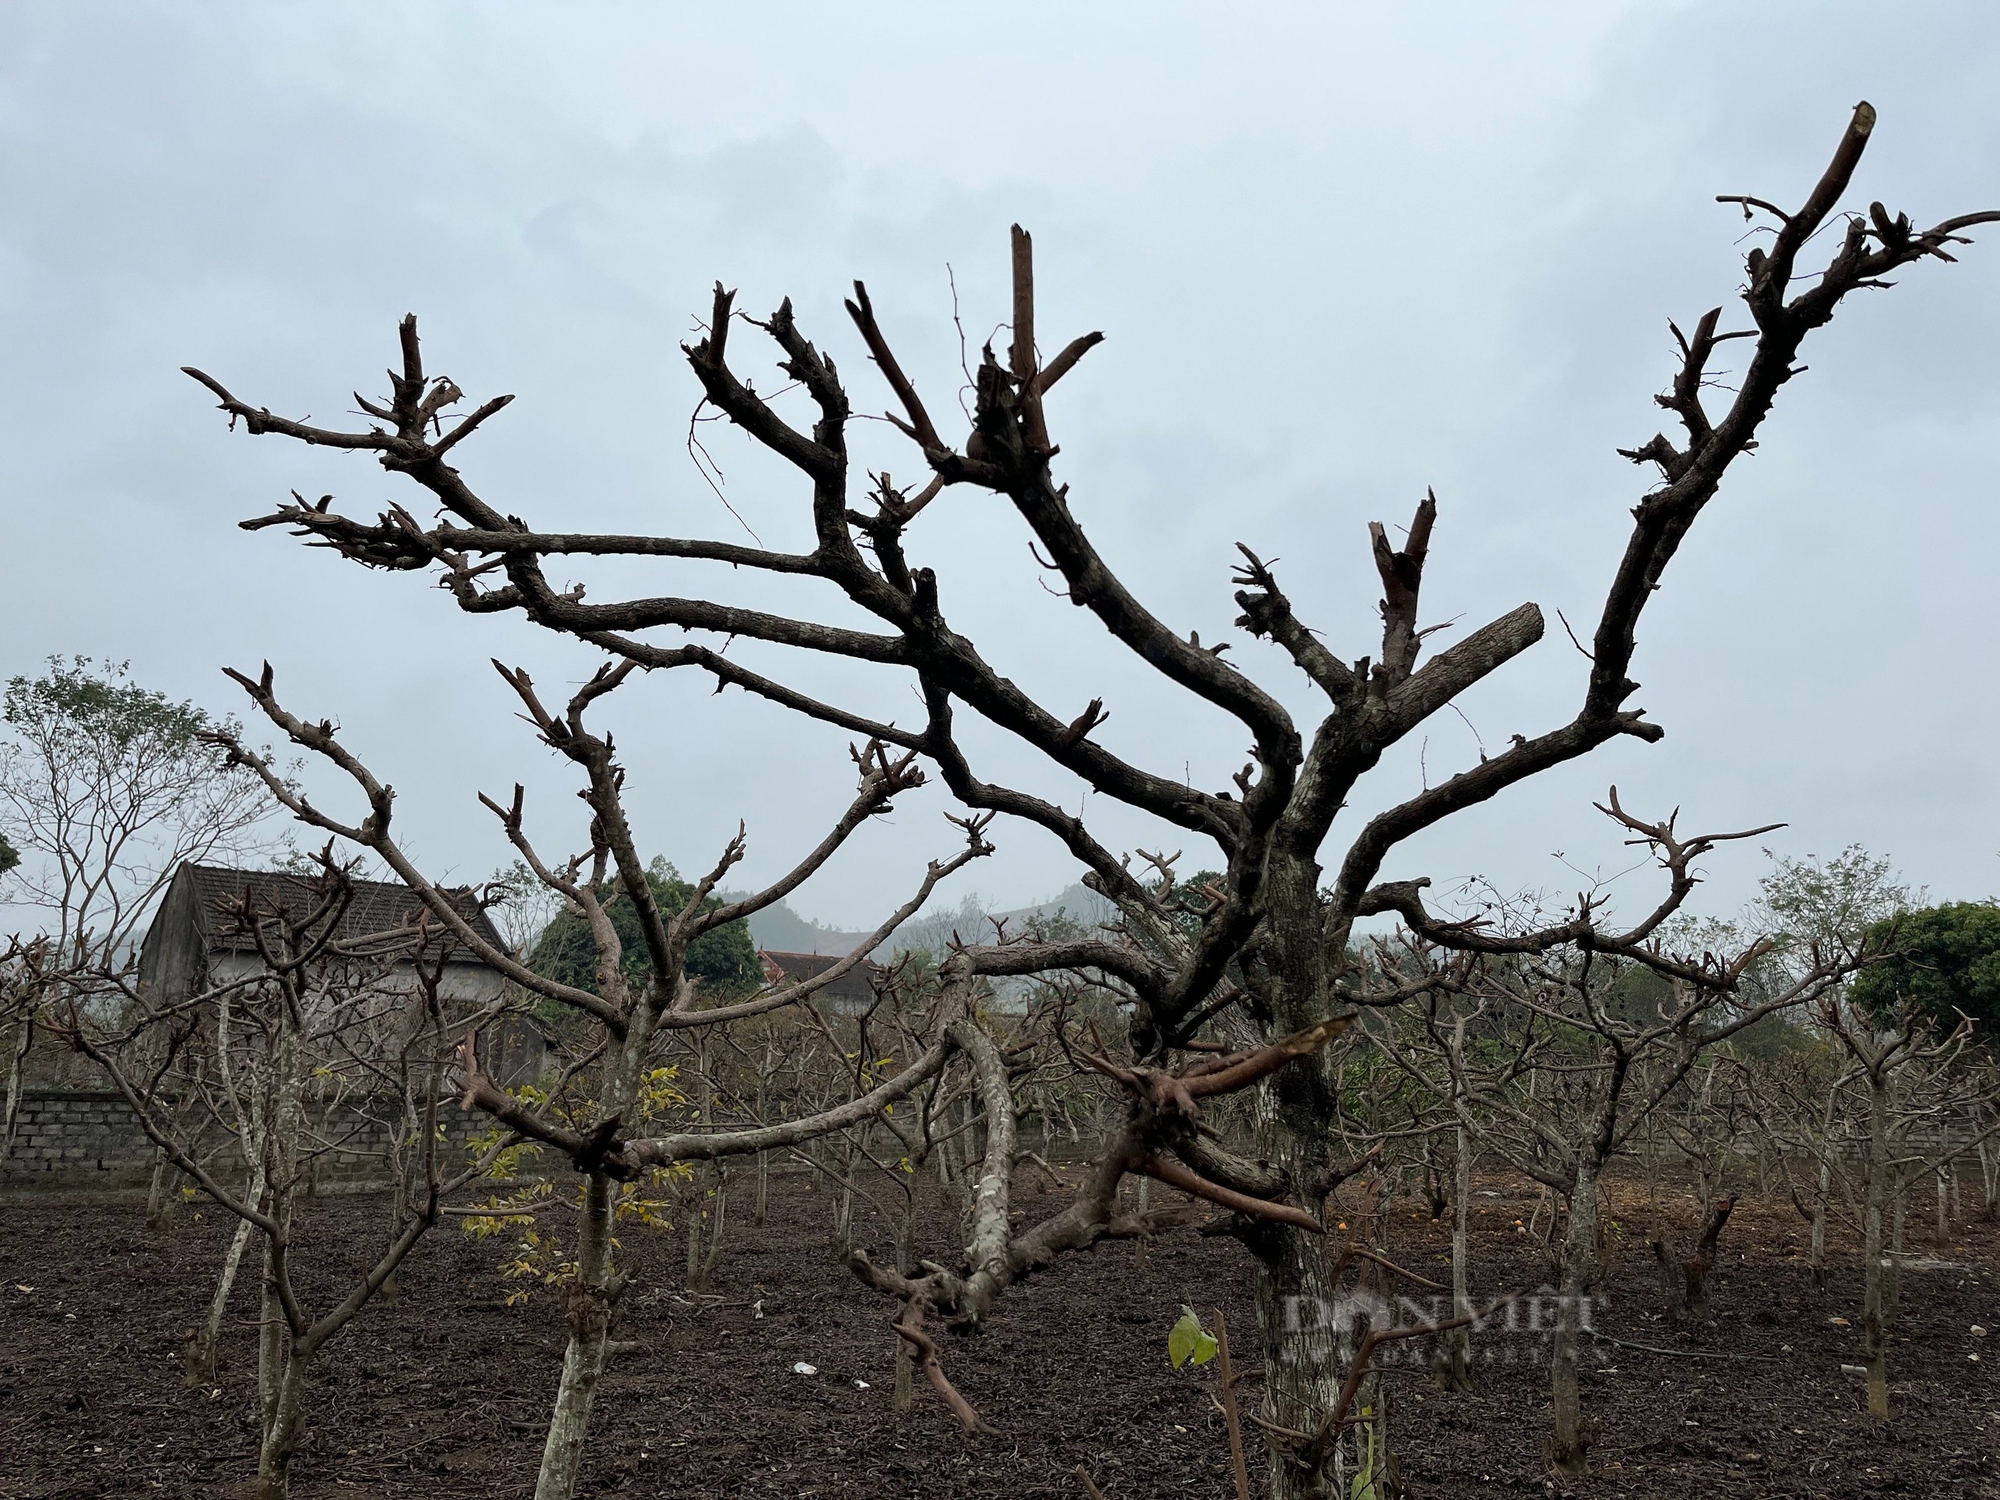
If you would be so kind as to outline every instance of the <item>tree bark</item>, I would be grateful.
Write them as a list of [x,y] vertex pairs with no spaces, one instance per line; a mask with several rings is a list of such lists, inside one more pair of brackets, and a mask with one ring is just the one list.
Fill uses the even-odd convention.
[[1825,1257],[1827,1216],[1832,1186],[1833,1121],[1838,1090],[1829,1088],[1823,1114],[1820,1140],[1821,1152],[1818,1170],[1818,1190],[1811,1221],[1810,1269],[1815,1290],[1825,1291],[1827,1278]]
[[[1470,1319],[1474,1311],[1469,1294],[1469,1200],[1471,1193],[1472,1136],[1468,1128],[1462,1122],[1458,1128],[1454,1188],[1454,1216],[1451,1252],[1453,1319]],[[1447,1334],[1446,1355],[1440,1382],[1445,1389],[1471,1390],[1471,1328],[1468,1321]]]
[[1891,1209],[1891,1233],[1885,1268],[1885,1327],[1894,1321],[1899,1308],[1906,1237],[1909,1180],[1907,1170],[1899,1165],[1890,1169],[1889,1182]]
[[1864,1304],[1862,1326],[1870,1415],[1884,1421],[1890,1415],[1886,1367],[1886,1342],[1884,1214],[1889,1160],[1887,1129],[1888,1102],[1886,1083],[1878,1078],[1870,1078],[1870,1131],[1863,1213]]
[[577,1273],[569,1287],[567,1314],[569,1337],[533,1500],[573,1500],[594,1397],[603,1372],[605,1348],[617,1287],[611,1273],[612,1213],[619,1185],[601,1170],[588,1175],[578,1240]]
[[148,1230],[158,1232],[166,1227],[173,1207],[169,1189],[178,1174],[171,1164],[164,1148],[156,1146],[144,1222]]
[[[1335,1403],[1345,1379],[1337,1325],[1338,1287],[1331,1281],[1324,1239],[1283,1225],[1269,1233],[1257,1281],[1257,1307],[1266,1373],[1265,1414],[1267,1421],[1295,1431],[1313,1431]],[[1282,1446],[1271,1445],[1271,1500],[1324,1500],[1338,1492],[1325,1474],[1303,1471]]]
[[274,1386],[260,1445],[256,1500],[288,1500],[291,1463],[302,1433],[304,1386],[309,1355],[294,1348],[287,1349]]
[[[239,1220],[224,1258],[216,1289],[204,1323],[191,1333],[185,1355],[184,1384],[191,1387],[212,1384],[215,1378],[220,1334],[242,1258],[253,1230],[249,1220]],[[253,1177],[247,1197],[251,1203],[257,1202],[263,1192],[261,1167]]]
[[1582,1334],[1589,1321],[1589,1301],[1595,1284],[1597,1233],[1596,1167],[1586,1163],[1579,1171],[1570,1196],[1569,1217],[1562,1254],[1557,1313],[1551,1348],[1552,1408],[1555,1434],[1550,1457],[1558,1471],[1578,1477],[1588,1472],[1588,1452],[1595,1438],[1581,1410],[1578,1374]]

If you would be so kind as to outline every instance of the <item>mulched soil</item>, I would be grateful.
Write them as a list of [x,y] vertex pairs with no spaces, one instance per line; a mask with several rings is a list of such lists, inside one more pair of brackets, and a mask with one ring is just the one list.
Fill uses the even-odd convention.
[[[615,1336],[638,1346],[615,1357],[596,1406],[584,1490],[593,1495],[704,1497],[1082,1497],[1081,1464],[1111,1500],[1232,1494],[1212,1371],[1172,1371],[1165,1338],[1183,1303],[1226,1309],[1238,1362],[1257,1363],[1250,1262],[1234,1242],[1182,1232],[1154,1242],[1142,1269],[1130,1244],[1104,1245],[1013,1290],[987,1333],[944,1343],[953,1378],[997,1433],[968,1440],[921,1384],[914,1413],[892,1412],[890,1311],[835,1263],[827,1233],[829,1197],[789,1178],[764,1230],[740,1223],[710,1298],[680,1293],[676,1236],[640,1230],[625,1237],[635,1277]],[[1590,1351],[1586,1404],[1603,1429],[1591,1480],[1559,1483],[1541,1458],[1548,1413],[1543,1346],[1530,1330],[1481,1337],[1478,1392],[1442,1396],[1414,1369],[1391,1376],[1391,1416],[1405,1484],[1420,1496],[2000,1496],[2000,1229],[1975,1223],[1944,1246],[1916,1245],[1943,1266],[1907,1273],[1892,1370],[1897,1417],[1885,1433],[1870,1425],[1861,1381],[1840,1371],[1857,1354],[1859,1278],[1848,1246],[1827,1294],[1811,1290],[1792,1213],[1745,1203],[1725,1234],[1710,1326],[1679,1336],[1660,1323],[1645,1235],[1665,1221],[1684,1231],[1692,1209],[1624,1188],[1612,1208],[1612,1267],[1596,1326],[1613,1337],[1678,1353],[1601,1345]],[[150,1235],[132,1206],[0,1206],[0,1496],[7,1500],[240,1495],[254,1466],[254,1273],[242,1279],[218,1388],[182,1388],[181,1337],[206,1304],[228,1226],[211,1211]],[[325,1352],[310,1394],[309,1432],[294,1483],[301,1500],[510,1500],[530,1494],[564,1331],[553,1296],[507,1308],[501,1242],[477,1240],[445,1224],[406,1267],[399,1301],[371,1308]],[[1519,1228],[1533,1201],[1497,1179],[1478,1198],[1478,1285],[1490,1293],[1543,1280],[1536,1244]],[[348,1198],[312,1206],[310,1250],[322,1301],[381,1228],[382,1203]],[[1405,1203],[1394,1221],[1395,1250],[1413,1270],[1438,1272],[1448,1240]],[[951,1242],[941,1209],[925,1243]],[[1027,1196],[1023,1208],[1047,1212],[1058,1200]],[[1690,1357],[1698,1349],[1758,1360]]]

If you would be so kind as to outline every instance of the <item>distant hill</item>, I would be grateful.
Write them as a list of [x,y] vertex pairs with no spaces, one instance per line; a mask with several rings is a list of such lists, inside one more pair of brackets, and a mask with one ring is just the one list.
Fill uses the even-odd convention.
[[[773,951],[841,955],[848,953],[869,935],[864,932],[847,932],[824,926],[800,916],[782,901],[750,916],[749,921],[752,938],[759,948]],[[724,899],[739,899],[741,893],[730,893]]]
[[[1030,918],[1063,912],[1088,928],[1115,918],[1115,908],[1103,898],[1076,883],[1048,901],[999,912],[990,911],[976,894],[968,894],[957,906],[924,912],[912,919],[874,955],[883,960],[908,949],[943,949],[955,934],[966,943],[990,940],[996,918],[1016,932]],[[781,902],[749,917],[752,938],[759,948],[785,952],[845,954],[867,939],[869,932],[842,930],[811,921]]]

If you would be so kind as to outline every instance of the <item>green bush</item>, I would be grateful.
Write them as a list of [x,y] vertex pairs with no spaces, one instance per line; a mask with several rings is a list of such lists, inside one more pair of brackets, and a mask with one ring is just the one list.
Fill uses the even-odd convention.
[[1868,932],[1870,943],[1885,946],[1889,956],[1864,971],[1853,984],[1853,998],[1865,1011],[1885,1021],[1896,1015],[1904,999],[1912,1000],[1930,1023],[1944,1032],[1957,1026],[1961,1012],[1973,1019],[1976,1039],[1990,1044],[2000,1026],[2000,905],[1989,901],[1946,904],[1918,910],[1874,925]]
[[[687,975],[712,993],[732,996],[755,988],[761,981],[761,968],[746,919],[739,919],[701,935],[691,944],[685,967]],[[578,988],[596,991],[598,955],[585,918],[566,910],[550,922],[528,960],[538,973]],[[638,910],[612,883],[599,892],[622,947],[621,968],[635,986],[643,985],[650,975],[651,959],[642,937]],[[695,891],[665,860],[654,859],[647,876],[656,903],[665,916],[680,911]],[[711,897],[703,905],[703,910],[714,910],[720,903]]]

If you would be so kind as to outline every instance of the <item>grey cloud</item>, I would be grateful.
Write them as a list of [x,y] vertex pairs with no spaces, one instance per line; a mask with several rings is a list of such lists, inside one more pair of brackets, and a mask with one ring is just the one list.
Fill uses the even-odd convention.
[[[1040,7],[1026,26],[918,5],[855,17],[781,6],[763,27],[642,7],[12,7],[0,15],[0,508],[8,673],[61,649],[131,658],[146,681],[233,708],[214,667],[271,657],[298,708],[334,715],[400,793],[410,838],[434,866],[476,877],[505,857],[470,794],[524,780],[552,844],[577,833],[565,776],[518,726],[485,657],[519,660],[550,684],[585,676],[589,654],[505,621],[466,619],[410,577],[373,577],[233,524],[296,487],[365,512],[403,492],[365,462],[233,436],[175,367],[199,362],[249,398],[330,420],[379,380],[402,311],[420,313],[432,359],[475,395],[520,394],[463,465],[496,502],[547,523],[741,533],[684,450],[696,392],[676,352],[721,277],[759,314],[788,293],[870,412],[886,404],[838,303],[861,274],[938,409],[961,379],[947,263],[974,348],[1004,315],[1004,230],[1018,218],[1038,232],[1047,338],[1101,326],[1111,338],[1063,388],[1057,422],[1076,507],[1132,581],[1177,627],[1227,633],[1231,543],[1277,555],[1304,612],[1346,656],[1369,651],[1374,594],[1362,523],[1403,520],[1427,483],[1443,501],[1429,608],[1468,627],[1532,597],[1550,611],[1551,637],[1383,769],[1380,800],[1567,715],[1582,673],[1552,611],[1586,629],[1645,477],[1613,454],[1658,426],[1670,318],[1733,302],[1742,229],[1715,192],[1801,193],[1864,92],[1884,113],[1861,191],[1922,215],[1989,206],[2000,128],[1988,91],[2000,21],[1973,7],[1906,6],[1892,28],[1858,5],[1734,6],[1648,7]],[[1992,509],[2000,239],[1845,310],[1782,399],[1765,447],[1705,516],[1641,636],[1642,698],[1670,730],[1660,747],[1619,746],[1429,836],[1396,869],[1558,886],[1622,853],[1587,808],[1608,782],[1706,826],[1789,820],[1778,848],[1827,850],[1860,838],[1947,894],[1994,887]],[[615,709],[648,841],[692,869],[748,817],[755,879],[807,842],[846,790],[842,738],[697,684],[653,680]],[[956,622],[1058,709],[1108,697],[1108,744],[1216,787],[1241,760],[1243,734],[1151,681],[1038,581],[1020,533],[989,500],[959,500],[928,515],[915,547],[942,571]],[[863,926],[948,834],[930,794],[916,798],[796,904],[838,926]],[[803,498],[780,469],[708,427],[730,502],[772,544],[801,537]],[[1073,873],[1045,837],[1013,829],[975,884],[1000,906],[1050,895]],[[592,572],[593,590],[713,587],[748,602],[831,607],[819,594],[763,580],[621,566]],[[787,661],[742,643],[732,649],[887,714],[914,712],[906,684],[837,663]],[[1077,804],[1080,788],[980,733],[988,771]],[[877,424],[857,437],[868,463],[914,474],[914,456]],[[1239,639],[1238,658],[1311,714],[1274,652]],[[1740,899],[1757,860],[1715,860],[1713,901]],[[1160,831],[1093,801],[1114,843],[1157,842]]]

